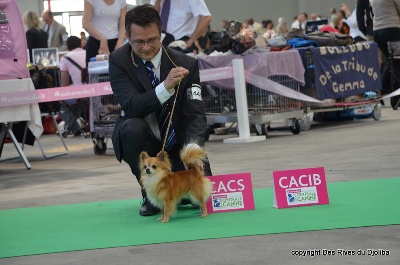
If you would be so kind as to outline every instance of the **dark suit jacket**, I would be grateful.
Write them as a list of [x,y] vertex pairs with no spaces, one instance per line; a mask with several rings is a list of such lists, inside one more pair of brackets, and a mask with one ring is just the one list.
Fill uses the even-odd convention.
[[[151,113],[161,110],[162,106],[159,101],[149,79],[146,68],[140,58],[134,54],[134,60],[137,67],[132,63],[131,55],[132,51],[130,44],[125,44],[124,46],[116,50],[110,55],[109,62],[109,77],[114,95],[124,111],[126,116],[122,119],[134,118],[144,118]],[[172,119],[178,143],[182,146],[194,140],[203,146],[204,145],[206,128],[206,117],[203,102],[200,100],[193,100],[188,97],[187,92],[192,86],[192,84],[200,84],[199,72],[197,59],[188,56],[180,52],[173,50],[167,48],[171,61],[163,49],[162,54],[160,72],[160,82],[164,81],[168,74],[171,68],[175,67],[171,60],[178,66],[184,67],[189,70],[189,75],[184,78],[181,82]],[[119,130],[122,124],[121,120],[115,124],[113,139],[115,153],[118,160],[122,161],[122,144],[119,139]],[[173,105],[175,94],[168,101],[170,106]]]
[[[54,20],[54,21],[51,27],[53,27],[52,32],[51,41],[50,45],[52,46],[50,47],[57,47],[58,49],[58,51],[66,51],[67,49],[66,41],[67,41],[68,34],[65,27],[61,24]],[[45,30],[47,26],[45,23],[42,28],[42,30]]]
[[39,48],[48,48],[47,41],[47,34],[44,30],[34,28],[30,28],[26,33],[27,44],[27,48],[29,49],[31,63],[33,63],[34,62],[32,56],[32,49]]

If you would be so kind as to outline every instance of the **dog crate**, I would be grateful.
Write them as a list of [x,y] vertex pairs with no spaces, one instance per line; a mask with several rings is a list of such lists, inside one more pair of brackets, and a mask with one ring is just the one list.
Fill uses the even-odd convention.
[[[90,127],[92,138],[94,145],[94,153],[98,155],[102,155],[106,153],[108,139],[110,139],[112,135],[117,117],[121,114],[121,108],[113,95],[106,95],[102,96],[90,97]],[[89,83],[100,83],[109,81],[108,68],[108,61],[100,61],[98,62],[90,62],[88,67],[89,79]]]
[[[246,84],[246,91],[250,126],[254,129],[257,135],[267,135],[267,130],[273,130],[271,123],[278,120],[284,120],[287,124],[287,128],[294,134],[300,133],[300,121],[304,114],[299,100],[286,97],[257,87],[250,84]],[[219,126],[223,127],[225,123],[233,123],[237,122],[237,116],[235,92],[233,89],[228,89],[220,88],[207,84],[203,84],[203,97],[207,118],[208,131],[206,137],[208,139],[211,129]],[[269,77],[270,80],[299,92],[300,87],[299,82],[287,76],[279,75]]]

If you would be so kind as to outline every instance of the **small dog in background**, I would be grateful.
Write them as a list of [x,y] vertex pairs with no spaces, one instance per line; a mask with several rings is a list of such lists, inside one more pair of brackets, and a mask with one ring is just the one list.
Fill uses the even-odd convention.
[[148,197],[152,204],[158,207],[162,210],[162,214],[159,220],[164,223],[169,222],[170,216],[176,212],[177,203],[183,198],[188,198],[194,203],[200,206],[201,210],[201,217],[207,217],[206,203],[212,192],[212,185],[210,180],[204,177],[203,166],[202,160],[206,160],[206,154],[204,149],[196,144],[192,143],[187,145],[181,150],[180,155],[181,159],[185,165],[186,171],[171,172],[171,164],[166,151],[159,152],[156,157],[150,157],[146,152],[142,152],[139,157],[141,173],[141,182],[142,186],[146,191]]

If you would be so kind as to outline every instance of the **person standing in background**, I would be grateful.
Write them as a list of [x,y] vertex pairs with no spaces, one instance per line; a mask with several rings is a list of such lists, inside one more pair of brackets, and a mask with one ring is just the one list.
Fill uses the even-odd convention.
[[24,13],[23,18],[26,29],[27,27],[26,36],[27,42],[27,46],[29,50],[30,62],[34,64],[34,59],[32,53],[32,49],[39,48],[48,48],[47,41],[47,36],[46,32],[41,29],[40,28],[40,24],[38,15],[33,11],[29,11]]
[[154,5],[156,9],[160,14],[163,27],[162,30],[173,35],[176,40],[182,40],[186,42],[187,49],[191,49],[194,43],[207,29],[212,19],[211,15],[204,1],[205,0],[151,0],[150,4]]
[[372,41],[374,40],[373,35],[373,27],[372,12],[369,0],[357,0],[356,13],[357,21],[359,30],[365,35],[368,41]]
[[369,0],[374,14],[373,21],[373,29],[374,39],[377,43],[383,54],[386,60],[389,58],[389,53],[387,43],[389,41],[400,41],[400,0]]
[[86,66],[91,58],[99,54],[106,54],[108,55],[116,49],[122,46],[125,40],[125,16],[127,8],[126,0],[84,0],[84,9],[82,23],[83,28],[90,34],[86,44]]
[[45,24],[42,28],[48,35],[48,37],[47,44],[49,48],[56,47],[60,51],[66,51],[67,49],[66,42],[68,37],[68,33],[66,32],[66,28],[55,20],[54,19],[53,13],[49,10],[42,12],[42,19]]
[[80,32],[80,36],[82,47],[82,49],[86,49],[86,46],[87,40],[85,32],[81,31],[83,32]]
[[357,7],[351,12],[350,7],[346,4],[342,4],[341,8],[348,14],[347,17],[346,23],[349,27],[349,35],[353,38],[355,42],[362,42],[367,40],[367,37],[359,30],[358,26],[357,17],[356,11]]
[[[383,55],[382,58],[383,63],[382,72],[382,94],[387,94],[391,92],[394,80],[391,79],[391,75],[389,69],[397,74],[400,70],[400,66],[397,60],[393,60],[393,69],[390,69],[390,62],[389,64],[390,55],[388,47],[388,42],[400,42],[400,0],[370,0],[370,4],[372,8],[374,16],[373,17],[373,30],[374,40],[377,44]],[[394,110],[395,107],[399,98],[397,97],[391,97],[391,104]],[[398,82],[393,85],[398,89]]]
[[[67,40],[67,47],[70,52],[63,56],[60,61],[61,79],[61,86],[63,87],[71,85],[82,85],[81,72],[81,68],[85,67],[86,50],[82,49],[82,44],[81,39],[76,36],[70,36]],[[77,122],[77,118],[83,111],[83,105],[86,101],[83,99],[70,99],[68,100],[63,100],[60,105],[61,115],[67,126],[69,131],[73,132],[74,136],[81,136],[81,128]],[[64,133],[69,133],[67,131],[62,134],[64,137],[68,136]]]

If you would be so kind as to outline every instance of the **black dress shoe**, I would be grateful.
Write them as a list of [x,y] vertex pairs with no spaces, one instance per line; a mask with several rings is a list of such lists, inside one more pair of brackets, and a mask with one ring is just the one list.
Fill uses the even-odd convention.
[[160,213],[160,209],[153,205],[151,203],[147,198],[144,198],[142,202],[142,205],[140,209],[139,214],[142,216],[152,216]]

